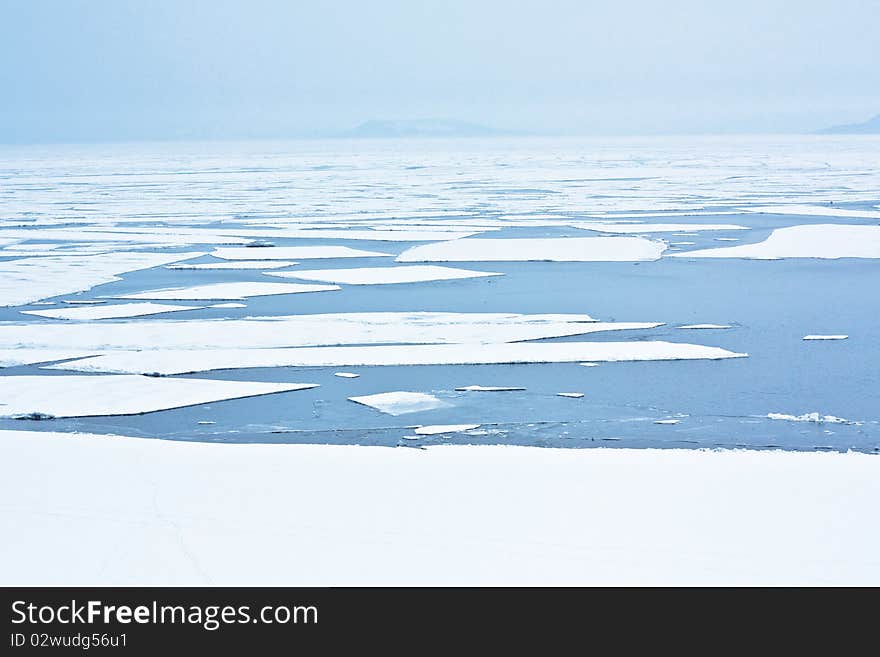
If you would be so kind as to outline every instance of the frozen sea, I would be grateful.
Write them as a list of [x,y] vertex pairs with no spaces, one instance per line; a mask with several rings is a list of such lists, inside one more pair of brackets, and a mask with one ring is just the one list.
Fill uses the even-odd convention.
[[[0,349],[11,362],[29,349],[82,352],[0,369],[0,428],[127,435],[198,441],[366,444],[415,447],[439,443],[646,447],[880,451],[880,256],[687,257],[687,252],[765,243],[779,229],[810,226],[880,226],[880,138],[868,136],[789,136],[779,137],[564,139],[532,138],[127,144],[0,147],[0,295]],[[499,342],[531,343],[660,341],[717,347],[747,357],[689,360],[480,364],[229,367],[154,378],[319,384],[312,388],[133,414],[91,415],[89,395],[71,378],[70,400],[81,394],[85,417],[51,412],[58,401],[34,392],[21,396],[15,377],[99,376],[116,393],[115,373],[76,368],[96,355],[172,349],[176,329],[220,341],[223,320],[387,312],[588,316],[602,322],[645,322],[660,326]],[[198,308],[119,319],[63,319],[29,313],[142,302],[120,296],[222,283],[334,284],[270,275],[308,270],[401,267],[394,257],[421,246],[450,241],[527,239],[536,250],[547,239],[604,238],[625,236],[663,246],[657,259],[606,261],[462,260],[418,263],[501,275],[390,284],[340,282],[338,290],[205,300],[163,299],[152,303]],[[251,244],[252,260],[266,263],[272,248],[338,246],[388,255],[281,259],[298,263],[276,269],[178,269],[180,265],[236,262],[211,254]],[[439,400],[435,408],[394,415],[348,399],[395,391],[423,393]],[[294,333],[272,337],[278,348],[343,345],[371,351],[378,344],[421,344],[397,339],[359,342],[328,332],[318,341]],[[163,265],[111,269],[121,254],[165,254]],[[480,425],[464,431],[416,435],[415,426]],[[110,344],[106,333],[120,326],[138,325],[125,345]],[[463,353],[476,354],[493,339],[491,331],[463,344]],[[213,351],[266,349],[244,337]],[[470,385],[523,388],[490,392],[456,391]],[[845,335],[847,339],[803,340],[806,335]],[[388,238],[397,231],[418,241]],[[155,337],[170,325],[172,337]],[[727,328],[677,328],[709,324]],[[842,248],[866,247],[861,239]],[[657,224],[682,224],[670,231]]]

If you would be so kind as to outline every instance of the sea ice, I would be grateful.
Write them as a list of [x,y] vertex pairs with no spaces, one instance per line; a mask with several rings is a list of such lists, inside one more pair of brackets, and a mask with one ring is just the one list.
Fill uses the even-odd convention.
[[490,261],[566,261],[570,262],[633,261],[650,261],[659,259],[666,247],[665,243],[638,237],[588,237],[580,238],[486,239],[464,239],[417,246],[406,250],[397,257],[397,262]]
[[0,417],[32,416],[37,417],[76,417],[138,414],[238,398],[313,388],[315,384],[248,382],[199,379],[161,378],[138,376],[12,376],[0,377]]
[[488,386],[474,385],[467,386],[454,388],[457,391],[469,391],[491,392],[514,391],[523,391],[527,389],[523,387]]
[[823,424],[851,424],[851,422],[845,419],[830,415],[824,416],[817,412],[813,412],[796,416],[788,414],[776,413],[768,413],[767,418],[775,420],[781,420],[795,422],[805,422]]
[[332,285],[318,285],[252,282],[228,282],[189,287],[163,289],[123,295],[117,295],[111,298],[130,299],[186,300],[245,299],[251,297],[283,294],[304,293],[341,290],[340,286]]
[[557,396],[569,398],[574,398],[576,399],[585,397],[584,393],[578,392],[561,392],[556,394]]
[[268,260],[287,260],[378,257],[389,257],[394,254],[382,253],[355,249],[343,246],[288,246],[290,247],[240,248],[220,248],[211,253],[212,256],[228,260],[243,260],[250,261],[255,259]]
[[216,262],[192,264],[179,264],[166,266],[167,269],[178,270],[254,270],[277,269],[288,267],[298,264],[297,262],[287,261],[264,261],[256,260],[252,261],[242,260],[241,261],[225,262]]
[[86,358],[91,356],[100,355],[99,351],[90,352],[82,350],[77,351],[60,349],[41,349],[16,348],[12,349],[0,349],[0,367],[10,367],[24,365],[30,365],[55,361]]
[[849,335],[837,334],[835,335],[806,335],[801,339],[809,341],[818,340],[843,340],[848,339]]
[[880,219],[880,211],[870,210],[840,208],[828,206],[822,206],[792,204],[751,207],[743,208],[743,211],[760,213],[794,215],[833,217]]
[[766,259],[799,258],[835,259],[840,258],[880,258],[880,226],[857,225],[817,224],[815,225],[800,225],[777,229],[763,242],[728,247],[707,249],[670,254],[673,257]]
[[229,302],[231,303],[225,303],[213,304],[208,307],[212,308],[224,309],[241,308],[247,308],[247,304],[242,303]]
[[679,423],[681,421],[678,419],[660,419],[653,422],[654,424],[663,425],[674,425]]
[[481,424],[457,424],[455,425],[426,425],[415,428],[414,433],[420,436],[427,435],[436,435],[454,433],[458,433],[479,428]]
[[135,317],[172,312],[203,309],[203,306],[191,306],[145,303],[135,303],[131,304],[124,304],[78,307],[31,311],[20,311],[24,314],[67,320],[94,320]]
[[333,283],[360,285],[408,283],[496,276],[501,276],[501,273],[475,271],[439,266],[416,266],[408,266],[365,268],[313,270],[300,270],[293,272],[273,272],[268,275],[286,278],[298,278]]
[[682,325],[675,328],[682,329],[704,330],[715,329],[728,329],[732,328],[732,325],[728,325],[712,324],[707,323],[705,324],[700,324]]
[[644,223],[618,223],[586,222],[572,222],[568,224],[574,228],[598,232],[613,233],[645,233],[691,231],[713,231],[746,230],[749,229],[744,226],[728,224],[676,224]]
[[399,391],[352,397],[348,400],[368,406],[387,414],[395,416],[411,413],[436,409],[450,406],[450,404],[432,395],[423,393]]
[[348,372],[335,372],[334,376],[342,378],[347,378],[351,379],[355,378],[359,378],[360,376],[359,374]]

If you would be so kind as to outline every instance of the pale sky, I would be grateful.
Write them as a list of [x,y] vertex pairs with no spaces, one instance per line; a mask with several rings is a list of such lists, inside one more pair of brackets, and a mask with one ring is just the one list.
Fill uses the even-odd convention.
[[880,0],[729,0],[725,2],[705,0],[366,0],[0,0],[0,142],[311,136],[341,131],[369,119],[452,118],[509,130],[543,134],[632,134],[811,131],[831,124],[864,120],[880,112]]

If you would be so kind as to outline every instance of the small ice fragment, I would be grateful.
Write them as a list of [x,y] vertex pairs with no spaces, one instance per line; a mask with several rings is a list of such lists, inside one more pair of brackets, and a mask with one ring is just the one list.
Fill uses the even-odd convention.
[[598,365],[597,363],[589,362],[583,362],[578,364],[585,367],[597,367]]
[[216,424],[216,422],[214,421],[201,420],[203,421],[198,421],[197,424],[202,425],[212,425]]
[[811,341],[816,340],[841,340],[848,339],[848,335],[840,334],[836,334],[832,335],[806,335],[801,339]]
[[477,424],[460,424],[458,425],[427,425],[418,427],[413,431],[419,435],[434,435],[452,433],[457,433],[476,429],[481,425]]
[[561,392],[556,394],[557,396],[569,398],[583,398],[585,393],[575,392]]
[[350,401],[371,407],[379,411],[393,416],[436,409],[450,406],[451,405],[430,394],[402,391],[384,393],[348,398]]
[[653,422],[654,424],[665,425],[672,425],[677,424],[681,421],[678,419],[662,419],[660,420],[656,420]]
[[410,440],[410,441],[414,440],[418,440],[422,437],[421,436],[415,435],[405,435],[401,437],[404,440]]
[[490,386],[471,385],[469,386],[455,388],[456,391],[477,391],[490,392],[513,391],[523,391],[527,388],[520,387]]
[[682,325],[675,328],[682,329],[706,330],[709,329],[729,329],[733,327],[731,325],[709,324],[694,324],[690,325]]
[[727,237],[720,237],[716,238],[713,238],[717,241],[739,241],[739,238]]
[[850,424],[851,422],[845,419],[830,415],[824,416],[817,412],[813,412],[797,416],[779,413],[768,413],[767,418],[775,420],[782,420],[794,422],[808,422],[822,424],[822,423],[837,424]]
[[91,299],[86,300],[62,300],[62,303],[74,305],[78,305],[105,304],[106,302],[105,300]]
[[358,374],[349,372],[335,372],[334,376],[342,378],[351,378],[349,379],[357,378],[361,375]]
[[246,308],[248,305],[241,303],[237,303],[231,302],[233,303],[223,303],[215,304],[208,306],[211,308],[229,309],[236,308]]

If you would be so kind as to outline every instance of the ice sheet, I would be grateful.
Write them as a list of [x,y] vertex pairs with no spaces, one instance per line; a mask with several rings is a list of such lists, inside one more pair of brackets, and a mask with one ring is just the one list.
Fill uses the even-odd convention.
[[823,224],[793,226],[774,230],[765,241],[754,244],[746,244],[730,247],[697,250],[670,254],[671,257],[694,258],[735,258],[758,259],[807,258],[829,259],[846,258],[880,258],[880,226]]
[[191,310],[199,310],[205,306],[190,306],[148,303],[134,303],[130,304],[105,305],[30,311],[20,311],[24,314],[67,320],[94,320],[136,317],[164,313]]
[[136,376],[73,376],[0,376],[0,417],[34,416],[45,417],[74,417],[139,414],[218,401],[312,388],[316,384],[301,384],[225,381],[202,379],[177,379]]
[[851,209],[835,207],[827,205],[821,206],[802,204],[784,204],[782,205],[769,205],[743,208],[743,211],[759,213],[814,216],[875,219],[880,219],[880,211],[867,209]]
[[41,363],[71,359],[79,359],[100,354],[100,351],[96,351],[53,349],[39,349],[18,348],[14,349],[0,349],[0,367],[8,367]]
[[474,271],[440,266],[417,266],[410,266],[342,269],[308,270],[298,270],[294,272],[273,272],[268,275],[286,278],[298,278],[325,282],[358,285],[388,284],[420,282],[498,276],[504,275],[499,273]]
[[479,262],[502,261],[566,261],[570,262],[633,261],[650,261],[658,259],[666,248],[665,243],[638,237],[589,237],[581,238],[487,239],[464,239],[412,247],[396,257],[398,262],[423,262],[466,261]]
[[747,227],[733,224],[695,224],[629,223],[578,222],[571,222],[569,226],[580,229],[608,233],[645,233],[691,231],[718,231],[747,230]]
[[437,409],[451,406],[450,404],[432,395],[418,392],[395,391],[364,396],[350,397],[349,400],[375,409],[387,414],[394,416]]

